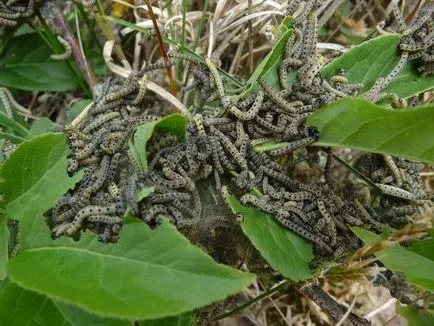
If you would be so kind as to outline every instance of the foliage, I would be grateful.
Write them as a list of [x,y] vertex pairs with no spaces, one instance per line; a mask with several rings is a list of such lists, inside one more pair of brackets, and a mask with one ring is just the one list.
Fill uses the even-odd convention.
[[[433,163],[434,159],[434,149],[431,140],[434,136],[434,118],[432,113],[434,106],[430,105],[421,106],[410,110],[391,110],[371,103],[362,99],[342,99],[324,107],[309,118],[308,125],[317,127],[320,132],[320,138],[316,144],[320,146],[347,147],[366,151],[392,155]],[[408,146],[409,139],[415,142],[412,146]]]
[[36,33],[32,33],[13,38],[9,43],[5,51],[0,58],[0,83],[5,86],[18,89],[44,91],[64,91],[74,89],[78,87],[75,76],[71,72],[66,63],[62,61],[55,61],[50,58],[51,50]]
[[[253,280],[252,276],[232,269],[223,265],[217,265],[198,248],[193,246],[177,232],[175,228],[166,222],[158,230],[153,231],[146,227],[137,227],[136,223],[126,225],[122,233],[122,238],[116,246],[109,246],[99,243],[94,239],[84,239],[76,246],[41,247],[24,251],[9,262],[8,273],[12,281],[27,289],[33,290],[52,298],[75,304],[99,315],[130,319],[155,318],[173,315],[193,309],[223,298],[240,290]],[[71,275],[73,282],[64,275]],[[29,265],[33,266],[32,270],[27,269]],[[100,300],[94,301],[95,295]]]
[[[305,240],[293,233],[283,228],[268,214],[259,211],[253,208],[242,206],[234,197],[230,197],[229,202],[234,213],[242,214],[243,220],[241,224],[242,229],[254,246],[259,250],[262,255],[273,268],[289,279],[295,281],[308,280],[311,276],[308,263],[313,259],[312,246]],[[291,252],[290,256],[287,252]]]
[[397,311],[401,316],[405,318],[409,326],[410,325],[425,326],[429,326],[433,324],[434,322],[434,313],[432,310],[424,311],[419,311],[414,308],[406,306],[398,305],[397,307]]
[[65,191],[74,186],[81,176],[79,175],[69,178],[66,173],[67,166],[65,136],[59,132],[54,134],[45,134],[34,138],[21,144],[11,155],[1,168],[0,175],[4,182],[0,185],[0,189],[4,195],[5,212],[8,217],[20,220],[27,218],[41,217],[43,213],[52,206],[55,202]]
[[4,279],[6,277],[7,273],[8,251],[8,247],[9,231],[7,227],[7,220],[4,216],[0,216],[0,281]]
[[[375,255],[389,270],[403,272],[410,283],[434,292],[434,276],[432,272],[434,268],[434,261],[428,258],[418,254],[398,245],[390,245],[375,253]],[[364,243],[374,244],[383,240],[380,236],[368,231],[353,226],[352,230],[358,237],[362,239]]]

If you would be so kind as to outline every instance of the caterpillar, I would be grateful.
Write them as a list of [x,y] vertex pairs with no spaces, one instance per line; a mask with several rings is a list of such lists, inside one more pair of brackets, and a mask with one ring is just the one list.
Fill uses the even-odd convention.
[[59,35],[57,35],[57,38],[59,42],[63,45],[65,49],[64,53],[60,54],[54,54],[50,55],[50,58],[54,60],[65,60],[70,57],[72,53],[72,49],[70,43],[63,38]]

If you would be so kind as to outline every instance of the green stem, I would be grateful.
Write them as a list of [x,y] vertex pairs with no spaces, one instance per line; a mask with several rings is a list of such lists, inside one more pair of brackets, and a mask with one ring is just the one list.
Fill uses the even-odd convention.
[[331,153],[332,157],[339,163],[349,170],[352,174],[353,173],[368,184],[372,187],[378,192],[381,193],[381,190],[376,186],[374,182],[360,172],[358,170],[351,166],[336,155],[333,153]]

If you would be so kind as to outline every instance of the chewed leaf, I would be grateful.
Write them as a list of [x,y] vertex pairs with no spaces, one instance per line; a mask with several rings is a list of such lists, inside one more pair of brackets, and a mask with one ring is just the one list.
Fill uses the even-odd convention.
[[216,263],[199,248],[191,244],[170,223],[164,222],[158,229],[152,230],[145,225],[136,223],[124,225],[119,242],[112,246],[103,244],[94,239],[87,238],[74,245],[47,247],[25,250],[9,262],[8,269],[12,281],[25,288],[78,306],[99,315],[130,319],[150,319],[177,315],[225,298],[241,290],[250,284],[254,279],[253,275],[236,270]]
[[310,243],[278,224],[271,215],[260,211],[254,208],[242,206],[234,197],[229,197],[229,203],[234,213],[241,213],[243,217],[242,227],[243,231],[253,244],[272,267],[286,277],[294,281],[299,281],[309,279],[311,275],[309,267],[309,263],[313,258],[312,247]]
[[400,110],[387,109],[359,98],[348,98],[339,100],[322,108],[309,117],[307,126],[316,126],[320,133],[320,137],[316,145],[353,148],[365,151],[392,155],[433,163],[434,159],[434,113],[434,105],[429,105]]

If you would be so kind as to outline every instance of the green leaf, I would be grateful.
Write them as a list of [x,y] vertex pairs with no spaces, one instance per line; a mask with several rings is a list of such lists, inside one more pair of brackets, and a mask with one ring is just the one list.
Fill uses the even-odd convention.
[[93,100],[87,99],[82,99],[74,102],[68,112],[69,115],[71,120],[72,120],[78,116],[92,101]]
[[352,148],[370,152],[393,155],[410,159],[434,163],[434,157],[434,104],[424,106],[401,110],[394,110],[381,107],[359,98],[344,98],[322,108],[309,117],[307,126],[316,126],[320,133],[320,138],[316,145],[322,146],[343,147]]
[[185,129],[187,124],[187,120],[185,116],[179,113],[175,113],[167,116],[158,121],[146,123],[137,127],[133,138],[133,142],[135,150],[138,156],[144,170],[146,173],[148,166],[146,148],[147,143],[151,138],[155,128],[156,129],[164,133],[172,133],[177,136],[179,141],[184,141],[185,135]]
[[417,61],[412,61],[411,63],[406,65],[400,73],[389,85],[384,92],[396,94],[402,98],[408,98],[434,88],[434,76],[423,76],[417,71],[418,63]]
[[396,34],[390,34],[377,37],[353,47],[341,56],[327,65],[322,70],[322,74],[324,78],[328,79],[334,75],[338,74],[340,69],[344,69],[346,78],[352,83],[363,83],[364,86],[360,92],[363,93],[370,89],[379,78],[388,74],[394,67],[399,59],[399,52],[398,47],[400,40],[400,35]]
[[53,130],[54,124],[50,119],[46,117],[43,117],[33,123],[31,127],[30,132],[29,138],[46,133],[47,133]]
[[3,104],[1,100],[0,103],[0,126],[6,129],[3,131],[6,131],[14,136],[20,137],[22,138],[26,136],[29,132],[29,131],[26,126],[22,124],[22,121],[16,121],[15,117],[15,113],[14,115],[14,119],[12,119],[7,115]]
[[271,215],[250,207],[243,207],[232,195],[229,199],[229,203],[234,213],[241,213],[243,216],[242,229],[255,247],[273,268],[278,271],[284,276],[294,281],[299,281],[311,278],[309,266],[309,262],[314,258],[311,244],[297,235],[278,224]]
[[0,216],[0,281],[4,279],[6,279],[5,278],[7,274],[7,269],[6,269],[8,261],[8,249],[9,233],[7,225],[7,220],[4,216]]
[[[355,46],[338,58],[327,65],[322,70],[322,74],[324,78],[328,79],[334,75],[338,74],[340,69],[344,69],[346,78],[352,83],[363,83],[364,86],[361,91],[361,94],[369,90],[380,77],[385,77],[392,71],[399,60],[400,56],[400,52],[398,48],[401,36],[397,34],[389,34],[380,36]],[[396,94],[402,98],[408,98],[433,88],[434,86],[434,76],[422,76],[417,70],[417,62],[413,61],[406,65],[396,78],[390,83],[384,92]]]
[[[107,318],[96,316],[74,305],[63,302],[62,301],[54,300],[53,302],[68,321],[73,325],[82,326],[82,325],[89,326],[132,326],[133,322],[125,319]],[[184,313],[178,316],[159,319],[147,320],[140,320],[139,322],[140,326],[190,326],[194,315],[189,311],[188,313]]]
[[162,319],[148,320],[140,321],[140,326],[189,326],[193,325],[193,313],[189,312],[173,317],[169,317]]
[[277,149],[284,147],[289,143],[287,142],[278,142],[280,143],[272,142],[268,142],[261,144],[257,145],[253,148],[255,152],[267,152],[272,150]]
[[185,115],[179,113],[175,113],[167,116],[158,121],[155,127],[159,131],[163,133],[171,133],[177,136],[179,142],[185,141],[185,134],[186,128],[188,121]]
[[79,326],[83,325],[90,326],[132,326],[132,321],[99,317],[77,307],[60,301],[55,301],[43,295],[24,289],[7,280],[0,288],[0,324],[10,326],[34,325],[47,326],[74,325]]
[[25,250],[9,262],[8,274],[14,282],[25,288],[44,294],[51,298],[74,304],[99,315],[130,319],[150,319],[177,315],[225,298],[241,290],[253,281],[253,276],[216,263],[197,247],[192,245],[170,223],[164,222],[157,230],[151,230],[148,226],[138,223],[126,224],[121,232],[121,240],[115,245],[106,245],[99,242],[93,236],[90,242],[85,238],[74,246],[47,247]]
[[[95,315],[89,312],[74,305],[63,302],[59,300],[54,300],[48,299],[54,304],[59,311],[64,317],[66,322],[71,325],[82,326],[80,325],[91,326],[132,326],[132,321],[126,320],[127,319],[106,318]],[[42,296],[40,297],[47,298],[46,296]],[[139,326],[142,326],[141,322]]]
[[426,239],[419,239],[414,241],[408,249],[409,250],[427,258],[433,261],[434,261],[434,229],[430,229],[430,237]]
[[49,48],[36,33],[32,33],[13,38],[8,44],[4,52],[0,58],[0,84],[9,87],[27,90],[42,91],[65,91],[72,90],[78,87],[75,77],[66,63],[62,61],[56,61],[49,58],[52,52]]
[[150,186],[152,187],[148,187],[140,189],[135,195],[135,199],[137,203],[138,202],[152,194],[154,192],[155,188],[154,186]]
[[[397,245],[390,245],[375,253],[375,256],[389,269],[394,272],[400,271],[405,274],[407,281],[419,287],[432,291],[434,290],[434,261],[404,248],[404,247]],[[365,243],[375,243],[383,240],[380,236],[366,230],[356,227],[352,227],[351,230]]]
[[[400,52],[398,48],[401,36],[397,34],[390,34],[377,37],[353,47],[348,51],[322,68],[321,73],[326,80],[339,73],[340,69],[344,69],[346,77],[350,83],[363,83],[362,94],[369,90],[380,77],[387,76],[393,69],[399,60],[400,56]],[[246,93],[257,89],[256,82],[259,77],[263,78],[277,90],[281,88],[278,76],[278,68],[284,55],[286,43],[292,32],[289,28],[290,26],[290,20],[280,25],[284,27],[282,35],[273,47],[271,51],[261,63],[252,75],[247,83]],[[417,61],[413,61],[405,67],[390,85],[386,88],[386,92],[396,94],[402,98],[408,98],[430,89],[434,88],[434,76],[428,76],[422,77],[416,68],[417,66]],[[288,73],[288,83],[291,85],[295,83],[297,79],[297,71],[293,70]]]
[[28,218],[41,217],[43,213],[51,207],[61,195],[74,186],[79,179],[81,174],[78,174],[71,178],[66,175],[67,163],[66,155],[67,153],[67,148],[64,134],[58,133],[50,133],[35,137],[30,140],[23,143],[13,152],[0,169],[0,176],[4,181],[0,186],[0,190],[4,195],[4,203],[6,215],[11,218],[21,220]]
[[[132,326],[132,321],[124,319],[106,318],[94,315],[76,306],[60,301],[51,299],[43,295],[24,289],[9,281],[5,281],[0,286],[0,324],[10,326],[34,325],[47,326],[73,325],[76,326]],[[192,313],[185,313],[179,316],[162,319],[140,321],[140,326],[150,326],[154,325],[163,326],[191,326]]]
[[434,312],[429,310],[423,311],[407,306],[405,306],[398,304],[396,307],[396,312],[407,320],[407,325],[414,326],[430,326],[434,325]]
[[70,325],[65,319],[50,299],[46,297],[24,289],[6,280],[0,287],[0,325],[15,326],[29,325],[40,326],[55,326]]

